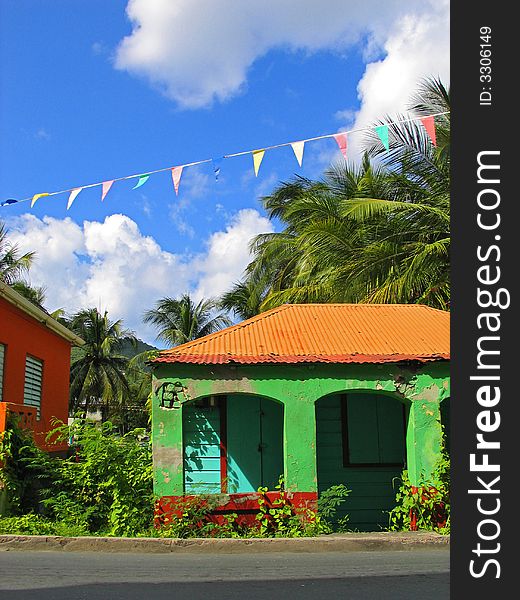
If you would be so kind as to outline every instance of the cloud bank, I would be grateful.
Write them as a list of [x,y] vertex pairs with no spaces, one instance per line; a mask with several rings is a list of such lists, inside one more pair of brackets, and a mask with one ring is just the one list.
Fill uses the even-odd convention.
[[[364,74],[357,87],[360,107],[354,114],[346,114],[345,124],[353,129],[361,128],[382,119],[387,115],[394,116],[399,113],[406,113],[412,96],[416,93],[418,82],[428,77],[440,78],[445,85],[449,85],[450,77],[450,66],[449,43],[450,39],[449,4],[448,0],[438,0],[421,13],[410,13],[398,19],[383,45],[385,56],[380,60],[368,63]],[[362,135],[352,135],[351,151],[354,155],[358,155],[364,140]]]
[[[340,52],[361,42],[368,64],[365,83],[360,91],[362,99],[375,75],[369,75],[371,61],[385,51],[393,55],[395,61],[420,63],[423,58],[432,62],[444,49],[431,38],[423,48],[420,27],[428,29],[429,20],[442,12],[446,29],[447,1],[409,0],[405,2],[395,0],[358,2],[342,0],[319,2],[315,0],[266,0],[262,2],[226,0],[129,0],[126,10],[133,31],[121,41],[116,51],[115,67],[146,79],[181,107],[193,109],[210,106],[214,101],[225,101],[242,92],[246,88],[248,71],[255,61],[274,49],[309,52],[325,51]],[[399,50],[400,42],[411,43],[408,49]],[[430,36],[440,33],[433,27],[429,27]],[[397,71],[398,76],[408,77],[411,73]],[[374,68],[379,71],[377,60]]]
[[136,222],[122,214],[109,215],[103,222],[85,221],[80,226],[69,218],[59,219],[46,216],[40,219],[32,214],[27,214],[8,220],[9,240],[19,245],[21,251],[35,250],[37,258],[30,272],[31,284],[46,287],[46,306],[51,310],[62,307],[69,313],[88,306],[107,311],[113,319],[123,318],[125,326],[135,331],[141,339],[153,343],[155,339],[154,331],[142,323],[142,314],[163,296],[178,296],[187,290],[196,298],[215,296],[226,290],[242,273],[249,260],[247,243],[252,236],[273,230],[271,223],[254,209],[244,209],[233,215],[225,229],[212,234],[206,243],[204,252],[194,256],[187,256],[164,251],[152,236],[142,235]]

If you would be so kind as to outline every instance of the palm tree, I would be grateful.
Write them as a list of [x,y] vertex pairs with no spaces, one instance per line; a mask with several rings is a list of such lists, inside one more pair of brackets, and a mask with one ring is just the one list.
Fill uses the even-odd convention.
[[222,295],[219,302],[219,307],[225,310],[233,313],[242,319],[248,319],[258,314],[261,310],[261,306],[265,298],[267,286],[248,278],[248,280],[236,282],[230,290]]
[[7,230],[4,224],[0,222],[0,280],[10,285],[19,280],[21,276],[27,273],[35,256],[35,252],[30,252],[20,255],[18,246],[9,242],[7,236]]
[[82,309],[69,319],[69,328],[84,340],[85,344],[75,350],[71,367],[71,408],[73,412],[82,409],[85,413],[91,408],[100,406],[105,412],[109,406],[115,403],[120,405],[124,402],[129,390],[126,374],[128,366],[128,358],[119,353],[124,339],[129,339],[135,344],[135,338],[133,333],[123,328],[121,319],[114,322],[109,319],[106,311],[102,315],[96,308]]
[[184,294],[178,299],[167,297],[158,300],[154,308],[146,311],[143,318],[144,322],[151,324],[157,329],[159,339],[170,345],[175,346],[212,333],[230,325],[231,321],[224,315],[218,312],[219,303],[212,299],[201,300],[196,304],[188,294]]
[[41,309],[45,311],[44,305],[46,297],[46,290],[44,286],[32,286],[24,280],[19,280],[12,283],[11,286],[14,290]]
[[[437,147],[431,144],[422,125],[415,121],[392,124],[390,152],[386,152],[378,138],[369,139],[369,146],[359,166],[343,163],[330,168],[318,182],[299,177],[282,185],[262,201],[269,217],[281,220],[285,227],[281,232],[259,235],[251,243],[253,258],[246,270],[242,290],[252,286],[256,296],[261,298],[260,311],[287,302],[355,302],[422,303],[445,309],[449,307],[449,182],[450,164],[449,141],[449,113],[436,117]],[[440,81],[430,79],[422,83],[411,109],[418,117],[449,111],[449,93]],[[242,300],[237,298],[236,306],[240,309]]]

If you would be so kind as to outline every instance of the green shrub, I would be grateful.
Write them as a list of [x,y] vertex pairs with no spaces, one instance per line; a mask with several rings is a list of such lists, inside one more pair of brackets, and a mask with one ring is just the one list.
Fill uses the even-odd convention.
[[72,537],[89,535],[88,531],[81,527],[72,524],[61,522],[55,522],[34,513],[30,513],[20,516],[4,517],[0,517],[0,534],[33,535],[52,535]]
[[160,537],[183,538],[210,538],[247,537],[251,534],[246,527],[238,523],[238,515],[235,513],[220,515],[220,519],[225,522],[216,522],[210,516],[217,504],[217,498],[213,496],[202,495],[193,497],[186,497],[176,502],[174,511],[163,519],[163,524],[152,535]]
[[332,486],[321,492],[318,501],[318,513],[328,526],[330,531],[343,532],[348,531],[349,515],[345,515],[341,518],[336,520],[337,509],[344,503],[351,492],[344,484],[338,484]]
[[[288,492],[284,488],[283,477],[280,477],[279,483],[275,488],[279,493],[278,498],[270,502],[267,495],[268,489],[262,487],[258,490],[262,495],[259,501],[260,510],[256,518],[259,522],[259,529],[257,534],[262,537],[306,537],[332,533],[335,529],[333,519],[340,504],[344,502],[350,491],[342,484],[332,486],[322,492],[317,504],[317,511],[307,507],[296,507],[291,503]],[[340,520],[340,528],[344,528],[348,517]]]
[[334,523],[336,512],[350,492],[343,484],[336,485],[321,493],[316,510],[306,507],[294,507],[281,477],[277,487],[278,497],[271,502],[267,494],[268,488],[259,488],[259,511],[254,526],[240,525],[238,515],[234,513],[220,516],[219,522],[209,516],[219,499],[214,496],[199,496],[178,501],[174,514],[165,518],[161,528],[153,527],[152,457],[150,440],[143,429],[136,429],[121,437],[109,421],[99,425],[85,419],[76,419],[70,427],[57,420],[47,439],[70,442],[71,456],[65,459],[52,457],[37,448],[30,434],[21,430],[13,420],[9,421],[8,430],[0,442],[0,460],[5,464],[0,476],[8,494],[9,516],[0,519],[0,533],[55,535],[104,535],[170,537],[182,538],[197,537],[293,537],[312,536],[345,530],[348,516]]
[[153,520],[153,501],[151,445],[143,430],[134,430],[123,436],[116,435],[112,425],[107,422],[100,426],[85,419],[77,419],[70,427],[59,421],[55,421],[55,429],[48,434],[48,438],[58,441],[71,440],[72,456],[66,459],[52,457],[37,448],[29,435],[18,428],[15,421],[11,421],[0,448],[0,456],[5,464],[2,476],[8,495],[8,505],[11,516],[34,513],[44,521],[34,520],[34,527],[40,524],[45,532],[45,519],[72,529],[92,534],[123,535],[134,535],[150,528]]
[[21,429],[18,424],[18,418],[11,414],[8,419],[6,430],[0,438],[0,462],[3,466],[0,470],[0,488],[4,489],[7,496],[8,514],[13,515],[19,515],[39,510],[40,490],[46,487],[52,487],[54,483],[54,463],[47,453],[43,452],[35,445],[32,435],[29,431]]
[[431,480],[418,486],[413,486],[409,479],[408,472],[404,470],[401,477],[401,483],[396,494],[396,507],[389,512],[389,529],[394,531],[401,530],[426,530],[444,534],[450,534],[450,458],[444,446],[441,451],[441,455],[435,467]]

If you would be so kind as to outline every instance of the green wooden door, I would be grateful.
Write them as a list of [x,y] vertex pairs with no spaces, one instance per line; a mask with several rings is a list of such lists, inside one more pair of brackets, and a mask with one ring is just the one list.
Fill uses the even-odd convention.
[[256,397],[240,396],[227,397],[227,441],[228,493],[245,493],[255,491],[261,486],[265,486],[272,490],[278,482],[280,476],[283,472],[283,406],[273,401]]
[[283,475],[284,470],[283,461],[283,406],[279,403],[261,398],[260,403],[260,426],[261,430],[260,434],[262,471],[262,478],[261,485],[270,489],[268,490],[274,490],[279,481],[280,476]]

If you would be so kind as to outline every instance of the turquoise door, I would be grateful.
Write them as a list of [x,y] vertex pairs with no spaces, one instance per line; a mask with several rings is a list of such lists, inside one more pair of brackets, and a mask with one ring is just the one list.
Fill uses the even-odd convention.
[[283,473],[283,406],[277,402],[256,397],[236,395],[227,397],[227,471],[228,475],[227,488],[229,493],[245,493],[255,491],[262,485],[273,491]]
[[187,404],[183,409],[184,467],[184,488],[186,494],[212,494],[221,492],[220,447],[220,410],[218,406],[212,407]]

